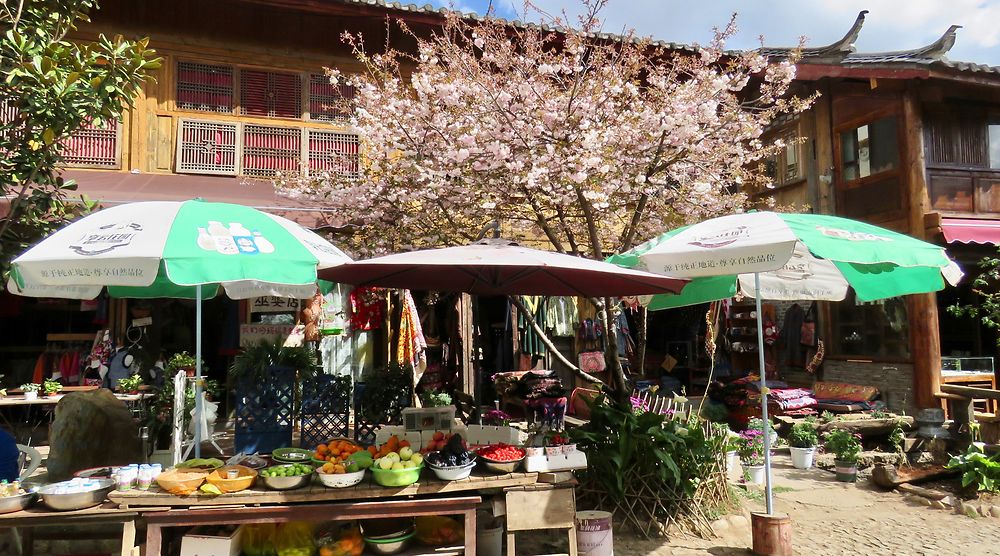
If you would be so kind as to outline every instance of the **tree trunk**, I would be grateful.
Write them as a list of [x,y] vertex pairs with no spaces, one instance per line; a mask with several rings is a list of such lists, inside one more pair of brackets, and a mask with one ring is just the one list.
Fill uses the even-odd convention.
[[640,305],[639,310],[639,318],[636,319],[637,325],[637,337],[638,365],[638,370],[639,374],[645,376],[645,359],[647,343],[648,311],[646,307]]
[[612,378],[613,397],[622,407],[626,407],[628,403],[628,394],[623,366],[619,357],[617,345],[616,322],[612,317],[612,303],[615,301],[611,298],[603,298],[603,305],[600,312],[604,327],[606,340],[605,345],[605,351],[606,365]]

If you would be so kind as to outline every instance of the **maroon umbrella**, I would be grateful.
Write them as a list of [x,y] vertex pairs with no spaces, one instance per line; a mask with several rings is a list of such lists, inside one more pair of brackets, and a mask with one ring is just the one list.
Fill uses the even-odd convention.
[[686,280],[619,267],[611,264],[574,256],[524,247],[505,240],[484,240],[467,246],[422,250],[351,262],[319,271],[320,279],[361,286],[374,286],[418,290],[457,291],[480,295],[572,295],[590,297],[613,297],[662,293],[680,291]]

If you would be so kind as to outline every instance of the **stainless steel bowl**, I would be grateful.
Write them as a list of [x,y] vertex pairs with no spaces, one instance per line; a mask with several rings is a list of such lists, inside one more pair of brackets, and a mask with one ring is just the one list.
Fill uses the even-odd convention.
[[57,485],[48,485],[41,488],[38,492],[43,503],[51,509],[58,511],[67,511],[87,508],[101,504],[106,498],[108,493],[115,488],[115,481],[110,479],[95,479],[101,485],[98,489],[80,493],[60,494],[55,493]]
[[314,474],[308,474],[306,475],[301,475],[286,477],[269,476],[265,477],[259,475],[258,478],[263,480],[266,487],[275,490],[291,490],[301,488],[310,484]]
[[27,493],[15,496],[0,497],[0,514],[10,513],[22,510],[27,508],[34,504],[38,498],[38,494],[34,492],[27,492]]
[[503,474],[513,473],[521,464],[525,458],[524,456],[517,460],[506,462],[501,462],[487,459],[481,455],[476,459],[488,470],[494,473]]

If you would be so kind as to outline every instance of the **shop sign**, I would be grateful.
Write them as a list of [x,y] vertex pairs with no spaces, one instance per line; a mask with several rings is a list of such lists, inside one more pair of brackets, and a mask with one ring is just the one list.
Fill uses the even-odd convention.
[[300,307],[300,299],[269,296],[255,297],[250,300],[251,313],[299,312]]
[[242,324],[240,327],[240,341],[241,345],[252,344],[258,343],[262,339],[273,342],[276,339],[284,340],[289,336],[294,326],[290,324],[286,325],[278,324]]

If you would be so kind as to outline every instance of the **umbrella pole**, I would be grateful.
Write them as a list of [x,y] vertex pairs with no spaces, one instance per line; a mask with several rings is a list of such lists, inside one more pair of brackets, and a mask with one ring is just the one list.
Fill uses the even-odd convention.
[[760,390],[762,411],[764,451],[765,487],[766,510],[769,515],[773,514],[773,506],[770,443],[770,432],[767,403],[768,397],[768,389],[766,385],[766,378],[762,311],[761,304],[760,278],[758,273],[754,273],[757,328],[760,383]]
[[202,388],[201,384],[202,378],[202,287],[200,283],[196,287],[196,368],[195,389],[194,448],[195,458],[201,458],[201,449],[202,409]]

